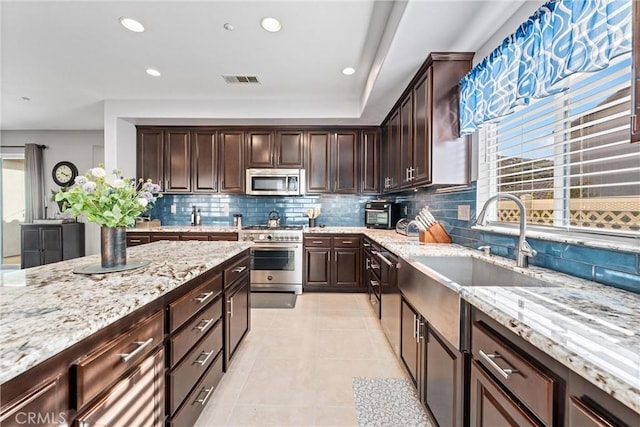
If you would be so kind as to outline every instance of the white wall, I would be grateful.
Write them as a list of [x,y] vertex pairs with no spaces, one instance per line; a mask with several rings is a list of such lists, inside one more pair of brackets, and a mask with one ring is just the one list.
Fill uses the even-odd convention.
[[[48,148],[43,153],[44,160],[45,188],[47,199],[51,199],[51,190],[58,191],[60,187],[54,183],[51,172],[54,165],[60,161],[70,161],[76,165],[80,174],[84,174],[88,169],[104,161],[104,140],[103,131],[99,130],[77,131],[61,131],[53,130],[49,131],[43,130],[36,131],[2,130],[1,135],[2,145],[23,145],[27,143],[45,144]],[[99,226],[90,223],[85,226],[85,243],[87,255],[99,253],[100,249],[100,241]],[[59,212],[57,202],[49,201],[47,205],[47,217],[53,217]]]

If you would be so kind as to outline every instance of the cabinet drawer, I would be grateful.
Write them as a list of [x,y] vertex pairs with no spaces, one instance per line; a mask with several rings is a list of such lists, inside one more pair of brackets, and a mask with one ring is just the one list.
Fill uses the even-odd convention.
[[239,260],[231,265],[231,266],[226,268],[224,274],[225,274],[225,278],[224,282],[226,287],[235,282],[239,278],[249,272],[250,264],[250,257],[244,257]]
[[331,238],[329,237],[305,237],[304,240],[304,246],[307,247],[321,247],[330,248],[331,246]]
[[172,367],[183,358],[186,353],[190,350],[191,346],[207,334],[214,325],[222,316],[223,299],[219,298],[211,304],[201,313],[195,317],[181,330],[174,336],[168,340],[169,350],[169,366]]
[[189,395],[181,407],[170,421],[168,425],[172,427],[181,427],[194,425],[206,403],[210,398],[223,375],[223,358],[222,351],[216,358],[205,375],[198,383]]
[[474,323],[472,330],[472,352],[475,359],[502,384],[510,391],[547,426],[553,425],[553,410],[555,379],[546,374],[520,354],[512,350],[513,346],[508,344],[481,323]]
[[209,240],[212,241],[238,241],[238,235],[239,234],[230,232],[231,233],[213,233],[209,235]]
[[185,241],[207,241],[209,240],[209,236],[210,235],[206,234],[185,233],[180,235],[180,240]]
[[223,343],[223,322],[219,321],[207,335],[197,346],[192,349],[184,360],[174,368],[168,376],[169,384],[168,392],[169,396],[170,413],[173,414],[180,405],[193,386],[221,352]]
[[149,243],[150,243],[150,236],[148,235],[127,235],[126,239],[126,243],[128,247],[133,246]]
[[60,386],[57,379],[53,379],[36,389],[20,397],[17,401],[9,403],[0,409],[0,425],[5,426],[14,426],[27,425],[27,414],[31,413],[35,414],[40,413],[52,416],[46,420],[41,420],[38,426],[49,426],[54,427],[65,421],[67,415],[66,410],[66,401],[61,399]]
[[334,237],[333,240],[334,247],[338,248],[360,248],[360,238],[356,236],[350,236],[352,237],[346,236],[348,237]]
[[178,241],[180,237],[180,235],[179,234],[171,233],[157,233],[159,234],[154,234],[150,235],[150,240],[151,242],[162,241]]
[[176,330],[192,316],[204,308],[207,304],[215,299],[222,291],[222,275],[219,273],[208,279],[202,284],[176,301],[172,302],[168,307],[169,325],[169,333],[173,333]]
[[74,367],[76,372],[76,381],[77,409],[82,407],[101,392],[128,369],[134,366],[162,342],[163,338],[163,321],[162,312],[158,312],[139,323],[121,335],[80,360]]

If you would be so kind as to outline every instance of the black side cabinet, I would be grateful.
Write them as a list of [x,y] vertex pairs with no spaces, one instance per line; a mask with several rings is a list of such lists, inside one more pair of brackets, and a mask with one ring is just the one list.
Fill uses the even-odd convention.
[[75,223],[53,224],[21,224],[21,268],[27,268],[85,256],[85,236],[84,223],[73,222]]

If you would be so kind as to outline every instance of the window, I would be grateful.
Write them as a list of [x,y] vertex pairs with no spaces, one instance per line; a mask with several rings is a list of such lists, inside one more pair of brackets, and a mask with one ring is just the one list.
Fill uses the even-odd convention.
[[[478,210],[491,195],[499,192],[511,193],[522,199],[527,209],[527,223],[534,225],[572,229],[617,231],[627,233],[640,231],[640,144],[630,144],[631,78],[631,54],[627,53],[616,58],[610,66],[601,71],[575,74],[569,78],[569,90],[531,102],[509,115],[480,127],[480,162],[478,182]],[[493,220],[504,223],[519,222],[519,212],[514,202],[501,200],[490,214]]]

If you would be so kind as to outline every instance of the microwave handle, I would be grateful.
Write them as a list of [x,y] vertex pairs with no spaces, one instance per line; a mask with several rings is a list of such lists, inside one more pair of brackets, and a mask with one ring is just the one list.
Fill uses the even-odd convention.
[[379,212],[383,213],[387,212],[387,210],[377,209],[365,209],[365,211],[370,212]]

